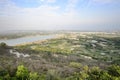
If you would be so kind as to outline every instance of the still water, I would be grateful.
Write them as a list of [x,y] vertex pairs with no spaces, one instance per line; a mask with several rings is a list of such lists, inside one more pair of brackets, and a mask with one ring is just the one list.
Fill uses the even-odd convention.
[[5,42],[7,45],[14,46],[18,44],[29,43],[27,42],[32,42],[40,40],[44,40],[54,38],[56,36],[54,35],[45,35],[41,36],[42,35],[38,36],[33,36],[20,38],[15,39],[1,40],[0,39],[0,43],[3,42]]

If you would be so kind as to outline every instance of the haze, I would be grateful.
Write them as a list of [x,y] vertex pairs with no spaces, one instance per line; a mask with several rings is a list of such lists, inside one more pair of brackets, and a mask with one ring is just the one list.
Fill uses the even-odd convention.
[[108,30],[120,30],[120,0],[0,0],[0,30],[91,30],[95,31]]

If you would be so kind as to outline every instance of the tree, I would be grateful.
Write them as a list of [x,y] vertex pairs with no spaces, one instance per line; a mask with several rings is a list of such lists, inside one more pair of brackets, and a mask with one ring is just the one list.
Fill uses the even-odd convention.
[[27,68],[22,65],[18,66],[16,74],[16,77],[20,80],[26,80],[28,78],[29,74]]
[[2,48],[6,48],[7,47],[6,43],[2,42],[1,44],[0,42],[0,47]]

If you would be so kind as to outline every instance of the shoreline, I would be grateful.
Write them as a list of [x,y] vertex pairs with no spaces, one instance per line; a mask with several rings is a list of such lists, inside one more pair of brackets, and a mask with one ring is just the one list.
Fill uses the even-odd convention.
[[15,45],[16,46],[21,46],[33,44],[39,44],[43,42],[46,42],[52,39],[56,39],[64,37],[59,34],[55,34],[55,37],[51,38],[51,39],[39,40],[36,41],[23,43]]
[[32,37],[37,36],[46,36],[51,34],[39,35],[40,34],[36,35],[28,35],[19,37],[13,38],[9,38],[7,37],[3,39],[0,38],[0,40],[9,40],[22,38]]

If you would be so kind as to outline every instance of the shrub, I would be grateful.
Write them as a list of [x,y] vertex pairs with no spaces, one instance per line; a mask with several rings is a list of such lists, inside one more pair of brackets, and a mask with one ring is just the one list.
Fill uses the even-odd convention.
[[82,66],[81,63],[75,62],[70,62],[69,66],[76,68],[80,68]]
[[22,65],[18,66],[16,74],[16,76],[18,79],[25,80],[27,79],[29,74],[28,75],[28,71],[27,68]]
[[120,77],[120,66],[116,65],[111,65],[113,66],[108,67],[108,73],[113,76],[118,77]]
[[6,48],[7,47],[6,43],[2,42],[1,44],[0,42],[0,47],[2,48]]

